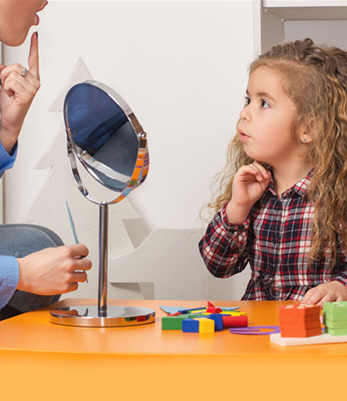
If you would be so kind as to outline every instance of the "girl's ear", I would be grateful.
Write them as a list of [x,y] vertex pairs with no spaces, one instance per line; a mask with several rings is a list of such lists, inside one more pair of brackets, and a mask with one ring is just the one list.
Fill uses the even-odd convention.
[[313,118],[309,120],[307,124],[303,125],[300,130],[300,134],[299,137],[302,143],[307,144],[312,142],[314,137],[315,127],[315,122]]

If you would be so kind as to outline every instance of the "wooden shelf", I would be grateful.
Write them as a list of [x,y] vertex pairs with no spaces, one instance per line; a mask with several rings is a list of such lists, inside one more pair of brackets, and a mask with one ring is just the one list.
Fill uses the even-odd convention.
[[285,20],[343,20],[347,19],[347,0],[324,0],[320,1],[314,0],[289,0],[285,1],[275,0],[263,0],[263,8],[267,10],[279,18]]

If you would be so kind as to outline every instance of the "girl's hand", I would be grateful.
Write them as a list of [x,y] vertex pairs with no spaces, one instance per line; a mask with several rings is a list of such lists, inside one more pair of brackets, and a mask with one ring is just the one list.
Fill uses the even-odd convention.
[[31,44],[28,61],[28,69],[27,73],[24,77],[21,75],[24,67],[19,64],[14,64],[10,66],[5,66],[0,64],[1,83],[0,98],[1,124],[0,139],[5,150],[9,153],[13,147],[17,140],[25,117],[34,98],[40,87],[38,47],[38,38],[35,32],[31,39]]
[[234,178],[232,192],[232,198],[227,207],[226,212],[230,223],[240,223],[245,221],[253,204],[261,198],[270,181],[271,175],[261,164],[255,161],[254,163],[240,168]]
[[88,254],[88,250],[85,245],[79,244],[78,245],[64,246],[53,248],[47,248],[18,259],[19,269],[19,281],[16,289],[40,295],[52,295],[66,293],[77,290],[79,282],[85,282],[87,278],[86,270],[90,270],[92,266],[91,261],[85,258]]
[[321,305],[325,302],[343,301],[347,301],[347,290],[346,286],[341,283],[337,281],[333,281],[331,282],[319,285],[309,290],[305,295],[301,303],[306,304],[316,304]]

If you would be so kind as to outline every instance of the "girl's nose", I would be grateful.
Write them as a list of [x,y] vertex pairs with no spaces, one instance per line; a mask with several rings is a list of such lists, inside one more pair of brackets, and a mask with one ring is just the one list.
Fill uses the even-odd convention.
[[240,118],[243,120],[249,120],[250,118],[249,106],[247,105],[241,110],[240,114]]

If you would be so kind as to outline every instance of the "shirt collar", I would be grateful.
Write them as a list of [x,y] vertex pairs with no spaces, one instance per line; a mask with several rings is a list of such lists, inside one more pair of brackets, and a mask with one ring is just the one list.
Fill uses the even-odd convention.
[[[307,193],[309,185],[310,185],[314,171],[313,167],[304,178],[303,178],[283,193],[283,197],[291,196],[294,192],[298,194],[298,195],[302,197],[303,196]],[[267,191],[271,192],[272,195],[276,195],[275,184],[274,186],[273,176],[271,175],[270,183],[269,184],[264,194],[264,197]],[[269,170],[272,175],[272,170],[270,167]]]

